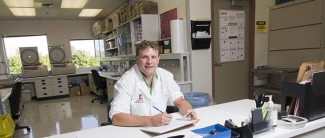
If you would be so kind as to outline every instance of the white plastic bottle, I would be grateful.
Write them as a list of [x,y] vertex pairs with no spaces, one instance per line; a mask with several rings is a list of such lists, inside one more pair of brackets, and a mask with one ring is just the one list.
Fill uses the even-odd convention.
[[271,126],[276,126],[277,124],[277,112],[278,111],[274,110],[274,104],[272,100],[272,95],[267,95],[264,97],[269,97],[268,106],[269,110],[267,110],[271,113],[270,117],[271,121],[270,123],[273,125]]

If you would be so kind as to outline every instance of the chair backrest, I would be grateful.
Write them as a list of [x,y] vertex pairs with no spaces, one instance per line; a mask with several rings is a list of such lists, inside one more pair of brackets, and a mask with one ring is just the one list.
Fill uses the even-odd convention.
[[13,116],[13,119],[15,115],[19,114],[20,108],[21,96],[21,92],[22,82],[16,82],[12,88],[11,94],[9,98],[10,107],[11,111],[11,115]]
[[92,77],[93,75],[93,80],[96,86],[96,88],[97,90],[101,88],[102,88],[103,84],[100,76],[98,72],[98,71],[93,69],[92,71],[91,69]]

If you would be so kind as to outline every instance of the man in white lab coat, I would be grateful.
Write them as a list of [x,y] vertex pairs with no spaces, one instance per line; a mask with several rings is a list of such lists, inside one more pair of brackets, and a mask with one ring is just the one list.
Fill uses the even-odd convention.
[[120,80],[114,85],[114,98],[111,104],[111,108],[109,115],[112,120],[113,125],[122,126],[157,126],[168,125],[172,119],[172,115],[165,113],[168,103],[176,105],[179,109],[180,113],[193,119],[197,119],[196,114],[191,105],[184,99],[184,95],[181,93],[180,88],[173,78],[173,74],[161,68],[157,68],[159,61],[159,45],[155,42],[145,40],[136,45],[136,64],[122,76]]

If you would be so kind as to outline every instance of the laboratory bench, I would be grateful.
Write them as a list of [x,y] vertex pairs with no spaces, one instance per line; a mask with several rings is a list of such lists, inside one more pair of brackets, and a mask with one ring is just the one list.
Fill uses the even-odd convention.
[[[68,78],[73,77],[86,76],[89,82],[89,90],[93,93],[98,95],[99,94],[96,89],[95,83],[94,83],[92,75],[90,71],[86,71],[82,72],[79,72],[75,74],[60,75],[52,76],[39,77],[29,78],[23,78],[19,79],[22,83],[26,84],[30,84],[32,87],[31,86],[32,97],[36,97],[38,101],[39,100],[44,100],[48,99],[57,98],[68,97],[69,93]],[[106,93],[107,93],[109,100],[113,97],[115,83],[121,78],[121,75],[117,75],[116,72],[101,72],[99,71],[100,76],[106,79],[107,89]],[[192,88],[191,87],[191,83],[193,83],[189,81],[183,82],[176,81],[176,82],[180,87],[182,92],[191,92]]]
[[[199,121],[193,125],[187,126],[165,134],[160,135],[156,135],[148,133],[142,132],[141,129],[143,127],[122,127],[111,125],[78,131],[68,133],[49,137],[50,138],[85,138],[94,137],[98,138],[115,137],[139,137],[143,138],[150,137],[166,137],[178,135],[185,135],[185,137],[195,137],[195,134],[191,130],[197,129],[216,124],[224,124],[225,120],[231,119],[238,126],[241,122],[250,117],[251,109],[255,107],[255,101],[247,99],[240,100],[231,102],[194,109],[198,115]],[[295,129],[289,129],[278,126],[268,132],[266,132],[253,136],[256,138],[273,138],[296,137],[320,137],[324,136],[325,132],[325,118],[321,118],[307,123],[304,127]],[[179,113],[173,113],[173,120],[183,116]]]

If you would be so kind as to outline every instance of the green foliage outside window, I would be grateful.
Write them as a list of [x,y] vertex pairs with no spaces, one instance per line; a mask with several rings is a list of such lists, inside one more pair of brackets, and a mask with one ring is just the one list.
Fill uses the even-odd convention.
[[[13,74],[21,73],[21,69],[22,65],[20,57],[21,56],[17,54],[17,55],[10,57],[8,57],[8,61],[10,73]],[[39,59],[40,63],[40,64],[45,65],[47,65],[49,71],[50,70],[51,70],[50,66],[49,57],[48,55],[40,55]]]
[[75,50],[77,51],[71,52],[73,53],[72,55],[72,59],[73,63],[75,63],[76,68],[90,67],[94,67],[99,66],[99,59],[93,56],[87,56],[84,52],[80,50]]

